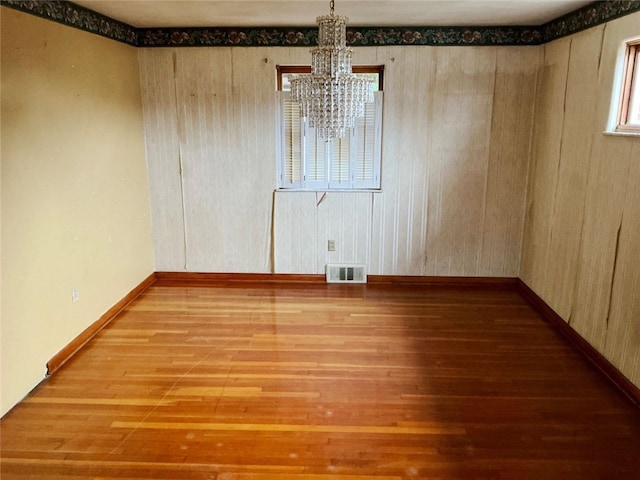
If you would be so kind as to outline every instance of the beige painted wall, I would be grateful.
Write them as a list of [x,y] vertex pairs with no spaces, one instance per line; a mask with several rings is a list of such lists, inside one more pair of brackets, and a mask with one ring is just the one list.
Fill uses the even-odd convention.
[[530,169],[522,263],[520,277],[578,332],[639,387],[640,379],[640,138],[603,136],[609,113],[616,57],[624,40],[640,34],[640,12],[544,45],[544,65],[539,78],[532,160]]
[[[1,410],[3,415],[45,376],[45,365],[48,360],[153,271],[153,257],[137,56],[135,48],[2,7],[1,14],[2,134],[2,241]],[[74,287],[78,289],[79,301],[72,304],[71,293]]]
[[[157,270],[177,271],[322,273],[327,262],[365,262],[371,274],[410,275],[516,276],[519,269],[525,197],[537,72],[543,49],[536,47],[365,47],[354,50],[355,64],[385,64],[382,187],[381,193],[330,193],[320,205],[315,193],[276,192],[276,112],[275,65],[308,64],[311,58],[307,48],[238,48],[142,49],[139,53]],[[327,252],[327,239],[336,239],[336,253]]]

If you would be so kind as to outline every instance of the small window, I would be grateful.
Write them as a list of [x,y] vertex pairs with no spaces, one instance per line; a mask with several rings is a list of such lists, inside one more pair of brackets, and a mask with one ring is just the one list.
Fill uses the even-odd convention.
[[380,189],[380,183],[383,66],[353,66],[353,72],[372,76],[375,80],[374,87],[374,102],[365,105],[365,116],[357,120],[356,125],[345,138],[323,139],[308,124],[306,118],[300,116],[299,104],[291,101],[289,83],[292,75],[309,74],[311,71],[309,66],[279,66],[277,70],[277,85],[279,92],[278,132],[279,188],[286,189],[317,190],[341,190]]
[[636,39],[626,43],[626,47],[622,75],[622,79],[616,131],[619,132],[636,133],[640,134],[640,39]]

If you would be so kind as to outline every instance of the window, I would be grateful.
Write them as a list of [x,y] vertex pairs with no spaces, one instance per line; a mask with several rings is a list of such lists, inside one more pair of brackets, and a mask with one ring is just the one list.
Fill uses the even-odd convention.
[[622,74],[617,123],[615,130],[619,132],[636,133],[640,134],[640,38],[626,43]]
[[380,189],[380,181],[383,68],[383,66],[353,66],[353,73],[370,75],[376,80],[374,84],[374,102],[365,105],[365,116],[358,119],[350,134],[341,139],[323,139],[316,134],[315,129],[309,126],[306,118],[300,116],[299,105],[290,99],[289,82],[291,75],[310,73],[310,67],[298,66],[279,66],[277,71],[279,96],[278,129],[279,187],[283,189],[334,190]]

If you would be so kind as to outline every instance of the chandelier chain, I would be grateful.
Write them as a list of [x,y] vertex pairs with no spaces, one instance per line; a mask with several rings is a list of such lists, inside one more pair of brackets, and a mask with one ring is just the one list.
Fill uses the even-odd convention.
[[330,0],[330,15],[333,16],[334,14],[335,2],[334,0]]

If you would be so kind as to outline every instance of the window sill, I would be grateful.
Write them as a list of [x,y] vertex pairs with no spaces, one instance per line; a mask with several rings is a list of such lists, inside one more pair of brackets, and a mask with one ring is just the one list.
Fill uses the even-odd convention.
[[603,135],[609,136],[630,137],[635,137],[640,138],[640,132],[629,132],[609,131],[605,131],[604,130]]

